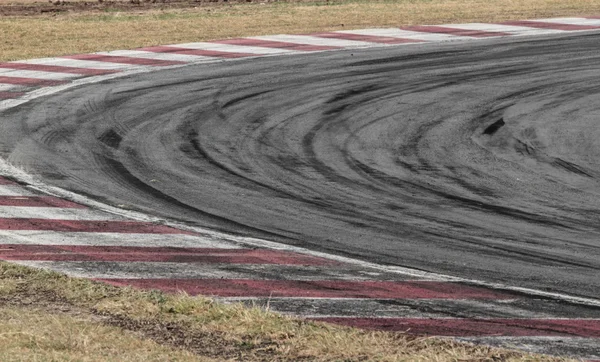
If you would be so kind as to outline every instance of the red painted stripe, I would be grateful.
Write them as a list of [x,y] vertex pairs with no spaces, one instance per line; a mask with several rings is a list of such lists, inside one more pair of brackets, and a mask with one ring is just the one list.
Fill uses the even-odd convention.
[[19,185],[16,182],[1,176],[0,177],[0,185]]
[[140,58],[120,56],[114,56],[94,54],[80,54],[82,55],[65,56],[64,58],[74,59],[79,60],[87,60],[104,62],[126,64],[136,65],[155,66],[169,66],[174,65],[187,64],[185,62],[177,61],[172,61],[153,59]]
[[301,281],[267,280],[225,279],[101,279],[106,282],[117,285],[129,285],[146,289],[158,289],[170,292],[184,291],[193,295],[201,294],[228,297],[270,297],[347,298],[392,298],[415,299],[419,298],[442,299],[513,299],[514,295],[481,288],[473,287],[452,283],[417,281],[403,281],[399,282],[383,281]]
[[531,21],[507,21],[500,24],[506,25],[510,25],[528,27],[544,29],[560,30],[569,31],[585,30],[600,29],[600,26],[581,25],[567,24],[561,24],[545,22]]
[[138,50],[161,53],[171,53],[189,55],[204,56],[209,57],[232,58],[238,58],[258,56],[259,54],[229,52],[227,52],[197,49],[182,48],[178,47],[164,46],[157,46],[153,47],[142,48]]
[[59,85],[67,83],[67,81],[53,80],[49,80],[34,78],[9,77],[4,76],[0,76],[0,83],[9,84],[19,85],[34,86],[52,86]]
[[195,234],[193,233],[166,226],[143,222],[125,221],[103,221],[81,220],[32,219],[9,218],[0,218],[0,230],[43,230],[54,231],[77,232],[101,232],[124,233],[145,233],[168,234]]
[[295,253],[271,250],[231,249],[201,248],[149,247],[92,246],[32,245],[0,245],[0,259],[9,260],[78,261],[159,262],[217,263],[238,264],[268,264],[291,265],[310,265],[314,266],[335,265],[339,263],[326,259]]
[[233,45],[262,47],[294,50],[301,51],[321,51],[328,50],[341,49],[341,47],[331,46],[321,46],[315,45],[301,44],[286,42],[273,41],[257,39],[240,38],[232,39],[214,41],[211,43],[228,44]]
[[11,99],[20,97],[24,95],[26,93],[22,92],[0,92],[0,99]]
[[401,30],[406,30],[419,32],[436,33],[446,34],[460,36],[477,37],[475,38],[487,37],[510,36],[513,34],[502,32],[495,32],[474,30],[464,29],[459,29],[447,27],[439,26],[410,26],[406,27],[402,27]]
[[600,337],[600,320],[572,319],[445,319],[391,318],[316,318],[315,320],[361,328],[391,331],[401,331],[413,334],[461,337],[474,336],[568,336],[591,337]]
[[423,42],[423,40],[390,37],[380,36],[376,36],[357,34],[340,33],[332,32],[325,32],[321,33],[310,34],[313,36],[324,38],[328,38],[348,40],[361,41],[376,43],[391,44],[414,43],[419,42]]
[[89,69],[85,68],[69,67],[64,66],[44,65],[37,64],[17,63],[0,63],[0,68],[14,69],[21,70],[43,71],[47,72],[66,73],[72,74],[91,75],[101,75],[117,73],[119,71],[113,70]]
[[85,206],[69,201],[55,197],[49,196],[0,196],[0,206],[32,207],[50,207],[73,208],[86,208]]

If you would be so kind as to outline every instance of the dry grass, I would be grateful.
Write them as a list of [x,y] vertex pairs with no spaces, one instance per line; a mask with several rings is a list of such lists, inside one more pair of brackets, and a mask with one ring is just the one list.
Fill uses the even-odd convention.
[[73,316],[58,312],[50,313],[44,309],[17,307],[0,307],[0,323],[2,327],[0,334],[0,360],[5,362],[14,361],[125,361],[135,362],[156,361],[187,361],[191,362],[208,361],[212,359],[203,358],[187,351],[161,345],[150,340],[141,338],[132,332],[116,327],[104,325],[101,321],[97,321],[88,314]]
[[[155,291],[141,291],[128,288],[118,288],[82,279],[69,278],[56,273],[26,268],[6,263],[0,261],[0,322],[4,326],[0,336],[0,360],[10,360],[15,355],[24,360],[82,360],[89,353],[89,360],[194,360],[181,349],[194,352],[198,356],[227,360],[261,361],[266,360],[293,361],[304,359],[314,361],[525,361],[567,361],[562,359],[531,355],[486,347],[477,347],[447,340],[412,336],[399,333],[373,332],[303,321],[240,305],[223,305],[209,299],[182,295],[168,295]],[[135,337],[133,333],[160,343],[145,341]],[[164,345],[169,345],[180,349],[168,348]]]
[[594,0],[405,0],[374,1],[331,1],[326,5],[322,3],[277,3],[224,6],[205,6],[183,10],[156,11],[137,13],[107,12],[100,14],[83,13],[66,15],[0,18],[0,60],[12,60],[69,54],[132,48],[146,46],[265,34],[292,33],[305,33],[319,31],[371,27],[388,27],[413,24],[433,24],[482,21],[491,22],[514,19],[600,14],[600,1]]

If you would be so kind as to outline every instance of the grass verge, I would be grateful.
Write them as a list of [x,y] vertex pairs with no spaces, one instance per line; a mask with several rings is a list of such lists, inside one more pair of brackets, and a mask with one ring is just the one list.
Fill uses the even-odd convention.
[[366,331],[300,320],[256,308],[222,304],[206,298],[164,294],[158,291],[145,291],[128,288],[120,288],[84,279],[71,278],[54,272],[28,268],[0,261],[0,323],[3,327],[0,333],[0,361],[25,360],[138,361],[204,361],[208,360],[281,361],[309,360],[316,361],[567,361],[562,359],[458,343],[448,340],[376,331]]
[[105,10],[101,13],[91,12],[0,18],[0,34],[4,34],[0,42],[0,60],[14,60],[119,49],[129,49],[139,47],[257,35],[287,33],[301,33],[371,27],[389,27],[416,24],[430,24],[472,22],[496,22],[510,19],[537,18],[600,14],[600,2],[587,0],[402,0],[372,1],[362,0],[340,1],[331,0],[326,2],[300,3],[278,2],[207,6],[177,10],[126,12]]

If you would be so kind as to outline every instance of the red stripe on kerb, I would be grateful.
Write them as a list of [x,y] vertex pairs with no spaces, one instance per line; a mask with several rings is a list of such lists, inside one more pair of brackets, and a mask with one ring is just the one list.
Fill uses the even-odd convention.
[[0,196],[0,206],[32,207],[49,207],[72,208],[86,208],[85,206],[69,201],[54,197],[50,196]]
[[341,47],[331,46],[323,46],[304,44],[285,42],[273,41],[257,39],[239,38],[231,39],[215,41],[211,41],[214,43],[245,46],[251,46],[273,48],[283,49],[287,49],[299,51],[323,51],[328,50],[341,49]]
[[177,61],[172,61],[153,59],[140,58],[119,56],[113,56],[94,54],[84,54],[80,55],[66,56],[62,58],[66,58],[80,60],[85,60],[115,63],[136,65],[155,66],[169,66],[174,65],[187,64],[185,62]]
[[26,93],[22,92],[0,92],[0,99],[11,99],[20,97],[24,95]]
[[0,83],[17,85],[36,86],[53,86],[57,85],[66,84],[67,81],[54,80],[50,80],[35,78],[8,77],[4,76],[0,76]]
[[167,262],[249,264],[307,265],[315,266],[336,265],[340,263],[322,258],[295,253],[271,250],[227,249],[203,248],[148,247],[93,246],[31,245],[0,245],[0,259],[11,260],[74,261],[92,261],[137,262]]
[[390,318],[316,318],[315,320],[367,329],[408,332],[412,334],[461,337],[474,336],[568,336],[591,337],[600,337],[600,320],[572,319],[434,319]]
[[513,34],[502,32],[496,32],[484,31],[465,29],[461,29],[439,26],[409,26],[400,28],[400,29],[404,30],[420,32],[435,33],[447,34],[452,35],[460,36],[477,37],[475,38],[486,37],[510,36]]
[[391,44],[414,43],[423,42],[423,40],[400,38],[380,36],[376,36],[357,34],[340,33],[332,32],[326,32],[322,33],[309,34],[313,36],[324,38],[340,39],[347,40],[362,41],[376,43]]
[[189,232],[162,225],[142,222],[124,221],[104,221],[82,220],[33,219],[11,218],[0,218],[0,230],[43,230],[54,231],[77,232],[101,232],[124,233],[145,233],[168,234],[190,234],[194,235],[194,233]]
[[513,295],[480,288],[472,287],[453,283],[414,281],[391,282],[387,281],[301,281],[267,280],[225,279],[101,279],[107,282],[118,285],[130,285],[145,289],[158,289],[170,292],[184,291],[194,295],[201,294],[228,297],[269,297],[348,298],[392,298],[415,299],[422,298],[435,299],[513,299]]
[[19,185],[16,182],[1,176],[0,177],[0,185]]
[[207,50],[197,49],[182,48],[178,47],[164,46],[157,46],[153,47],[142,48],[138,50],[160,53],[169,53],[200,56],[211,57],[230,58],[234,58],[253,57],[261,55],[259,54],[244,53],[234,52],[227,52]]
[[37,64],[17,63],[0,63],[0,68],[14,69],[21,70],[27,70],[40,71],[62,73],[76,74],[87,75],[101,75],[117,73],[119,71],[113,70],[89,69],[85,68],[69,67],[64,66],[44,65]]
[[583,25],[567,24],[562,24],[546,22],[530,21],[509,21],[501,23],[503,25],[510,25],[528,27],[544,29],[560,30],[569,31],[585,30],[600,29],[600,26]]

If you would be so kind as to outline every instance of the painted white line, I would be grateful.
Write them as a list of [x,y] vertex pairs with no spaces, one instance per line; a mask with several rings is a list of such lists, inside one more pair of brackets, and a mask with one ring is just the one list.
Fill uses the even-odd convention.
[[33,196],[36,194],[21,185],[0,185],[0,196]]
[[566,17],[562,18],[558,18],[542,19],[531,20],[531,21],[551,23],[562,24],[576,25],[587,26],[600,26],[600,19],[573,18]]
[[260,36],[252,37],[252,39],[256,39],[272,41],[284,42],[308,45],[329,46],[347,48],[362,47],[385,46],[385,44],[367,42],[363,41],[346,40],[340,39],[326,38],[304,35],[274,35],[272,36]]
[[5,206],[0,206],[0,218],[27,218],[48,219],[71,220],[85,220],[108,221],[125,220],[124,218],[104,212],[91,209],[63,208],[57,207],[27,207]]
[[106,62],[87,60],[83,60],[63,58],[44,58],[40,59],[32,59],[19,62],[20,63],[60,66],[89,69],[110,70],[128,70],[150,68],[146,66],[139,66],[128,64]]
[[394,28],[389,28],[387,29],[362,29],[346,31],[338,31],[341,33],[365,35],[401,38],[424,41],[425,42],[440,42],[464,40],[477,40],[471,37],[451,35],[449,34],[441,34],[420,32],[403,30]]
[[19,85],[7,84],[0,84],[0,92],[8,91],[12,91],[14,92],[19,91],[23,91],[27,89],[28,89],[28,87]]
[[50,80],[66,80],[83,77],[83,75],[78,74],[60,73],[40,71],[26,70],[17,70],[4,68],[0,68],[0,76],[5,77],[33,78],[37,79]]
[[136,58],[151,59],[171,61],[195,62],[199,62],[204,60],[209,61],[215,60],[213,57],[208,57],[192,55],[169,53],[160,53],[147,51],[135,50],[115,50],[117,51],[103,52],[95,53],[95,54],[111,56],[120,56]]
[[[361,271],[351,266],[314,266],[271,264],[216,264],[197,262],[142,262],[62,261],[38,261],[20,260],[14,262],[19,264],[37,268],[49,269],[67,274],[74,277],[93,278],[149,279],[230,279],[269,280],[305,281],[380,281],[376,277],[363,275]],[[398,277],[396,281],[402,281]]]
[[172,47],[191,49],[236,53],[246,53],[260,55],[282,54],[297,53],[299,52],[289,49],[285,49],[261,47],[224,44],[214,43],[201,42],[197,43],[189,43],[173,45],[168,45]]
[[137,234],[111,233],[67,232],[24,230],[0,230],[0,244],[12,244],[16,245],[20,244],[33,245],[53,245],[72,246],[76,245],[95,246],[123,246],[146,247],[166,247],[199,248],[237,249],[241,247],[233,243],[206,237],[180,234]]
[[542,29],[530,27],[496,24],[474,23],[470,23],[468,24],[454,24],[444,25],[444,27],[459,29],[482,31],[495,32],[501,32],[508,33],[514,36],[527,36],[540,35],[553,34],[566,33],[562,30],[548,29]]

